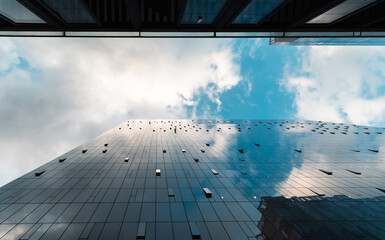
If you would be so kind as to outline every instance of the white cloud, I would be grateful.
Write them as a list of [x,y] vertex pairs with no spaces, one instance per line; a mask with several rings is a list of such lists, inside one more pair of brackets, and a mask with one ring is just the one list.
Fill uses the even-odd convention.
[[249,38],[247,39],[242,39],[241,43],[238,47],[238,51],[240,55],[245,54],[254,59],[257,57],[261,57],[260,54],[262,53],[258,52],[259,49],[263,44],[264,39],[260,38]]
[[[0,144],[4,150],[0,152],[0,156],[2,167],[0,171],[0,185],[94,137],[104,131],[129,118],[188,118],[186,107],[196,107],[202,88],[220,108],[220,94],[241,82],[240,67],[237,62],[232,40],[200,39],[101,39],[17,38],[0,40],[0,71],[12,70],[0,76]],[[28,67],[17,66],[20,57],[28,62]]]
[[295,103],[298,118],[339,122],[349,122],[357,124],[370,125],[385,125],[385,47],[356,47],[352,46],[336,47],[318,47],[299,48],[300,55],[298,60],[301,64],[297,72],[293,66],[286,66],[286,76],[280,83],[290,92],[295,94]]
[[9,39],[5,38],[0,38],[0,72],[8,70],[12,64],[17,64],[19,61],[17,55],[14,51],[15,46],[14,45]]

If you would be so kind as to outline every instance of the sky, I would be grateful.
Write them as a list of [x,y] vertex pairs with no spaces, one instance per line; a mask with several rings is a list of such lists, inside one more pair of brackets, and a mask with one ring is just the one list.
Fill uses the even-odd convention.
[[305,47],[291,46],[269,46],[269,39],[147,39],[16,38],[0,38],[0,186],[22,175],[128,119],[210,118],[231,119],[295,119],[318,120],[376,126],[385,126],[385,47],[375,46],[309,46]]

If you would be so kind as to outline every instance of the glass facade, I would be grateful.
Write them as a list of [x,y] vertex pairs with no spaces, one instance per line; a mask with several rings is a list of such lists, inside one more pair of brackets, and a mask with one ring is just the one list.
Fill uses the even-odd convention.
[[378,0],[348,0],[344,1],[338,5],[322,14],[307,22],[309,24],[328,24],[333,22],[354,12],[358,10],[376,2]]
[[281,4],[286,0],[252,0],[233,21],[232,24],[257,24],[265,17],[269,14]]
[[377,37],[379,36],[371,37],[372,36],[365,37],[363,32],[361,37],[300,37],[296,38],[292,37],[288,38],[270,38],[270,45],[308,45],[315,46],[320,45],[320,46],[324,45],[335,46],[347,46],[351,45],[364,46],[376,46],[385,45],[385,37]]
[[16,23],[24,23],[39,24],[43,24],[46,22],[43,20],[24,6],[17,1],[15,0],[0,0],[0,14],[4,16],[12,21]]
[[[310,239],[383,239],[383,233],[377,234],[377,228],[383,229],[384,221],[385,209],[382,204],[385,200],[385,196],[381,196],[373,198],[353,199],[345,195],[336,195],[332,197],[313,196],[315,197],[293,197],[289,199],[284,197],[263,197],[258,209],[262,212],[262,218],[258,225],[262,232],[261,236],[265,236],[269,239],[309,239],[308,236],[313,237]],[[359,175],[356,171],[351,173]]]
[[[155,0],[41,0],[37,1],[27,0],[0,0],[0,36],[13,36],[40,37],[44,36],[69,37],[86,37],[97,38],[101,37],[150,38],[200,38],[283,37],[314,38],[331,37],[364,37],[358,45],[384,45],[373,38],[379,34],[384,36],[385,22],[383,17],[385,10],[385,2],[372,0],[319,1],[315,0],[210,0],[167,0],[163,1]],[[320,40],[314,40],[314,45],[319,45]]]
[[51,0],[41,0],[45,3],[53,10],[59,14],[61,18],[62,18],[68,23],[95,23],[97,22],[91,14],[89,10],[83,2],[82,0],[67,0],[63,1]]
[[220,11],[226,2],[228,0],[187,0],[187,2],[183,15],[181,23],[184,24],[212,24]]
[[233,239],[268,239],[279,235],[283,239],[385,239],[385,147],[384,128],[368,127],[324,122],[283,120],[129,120],[106,132],[100,136],[54,159],[46,164],[0,188],[0,239]]

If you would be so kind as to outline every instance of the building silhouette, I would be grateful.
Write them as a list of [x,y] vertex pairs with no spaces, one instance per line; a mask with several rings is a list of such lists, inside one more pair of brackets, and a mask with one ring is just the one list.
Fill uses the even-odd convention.
[[385,20],[382,14],[385,10],[385,2],[377,0],[108,0],[68,0],[64,1],[46,0],[0,0],[0,36],[47,36],[70,37],[218,37],[271,37],[271,43],[276,45],[287,44],[356,44],[381,45],[385,42],[384,38]]
[[[0,239],[226,239],[385,239],[384,213],[385,197],[384,129],[326,122],[273,120],[129,120],[104,133],[98,137],[60,156],[0,188]],[[343,236],[338,230],[343,228]]]

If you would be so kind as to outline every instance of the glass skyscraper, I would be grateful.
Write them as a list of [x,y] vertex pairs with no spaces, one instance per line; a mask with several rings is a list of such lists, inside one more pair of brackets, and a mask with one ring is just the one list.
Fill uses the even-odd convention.
[[0,239],[219,239],[385,239],[385,147],[384,128],[377,128],[326,122],[273,120],[128,120],[98,137],[54,159],[46,164],[0,188]]

